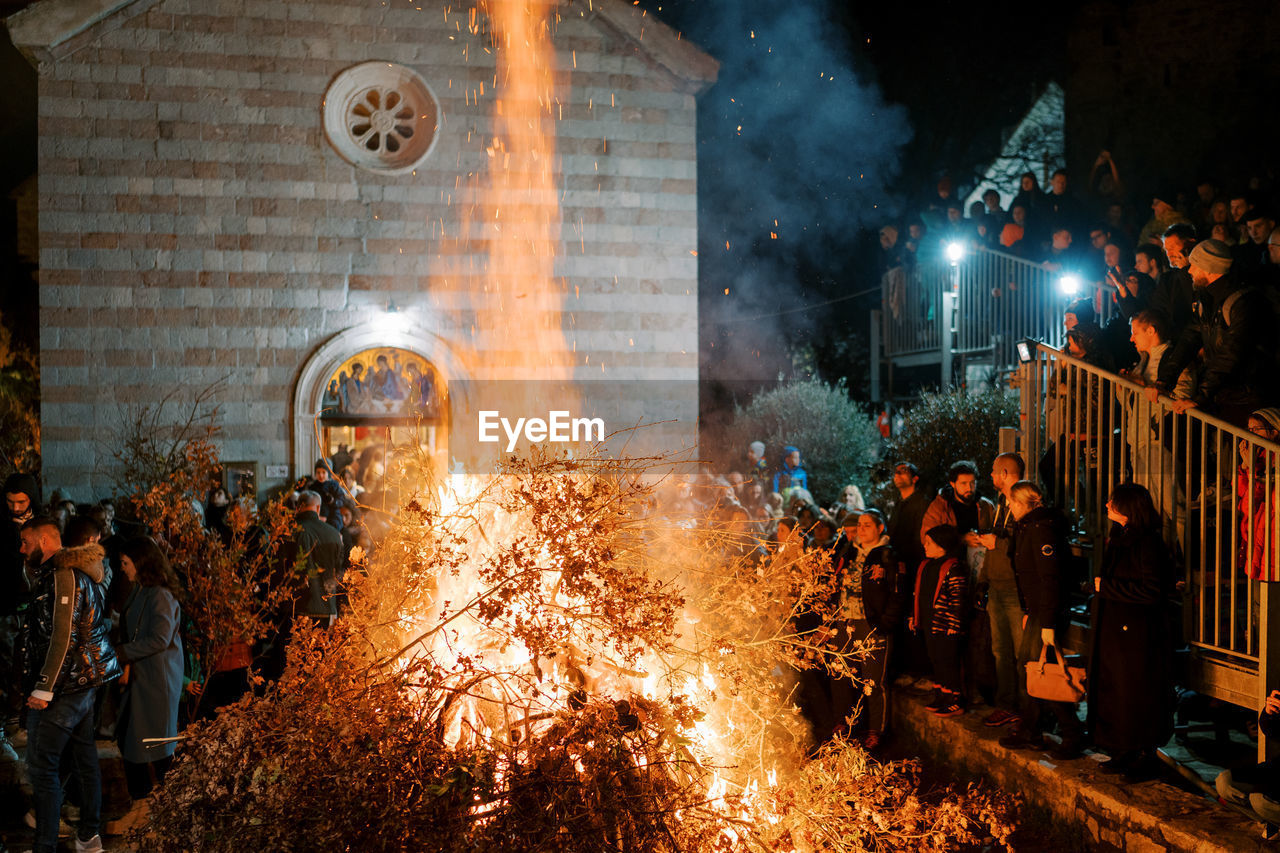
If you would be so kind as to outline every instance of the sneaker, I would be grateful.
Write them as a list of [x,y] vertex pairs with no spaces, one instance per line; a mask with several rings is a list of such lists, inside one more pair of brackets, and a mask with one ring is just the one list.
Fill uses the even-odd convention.
[[935,689],[931,697],[925,701],[924,708],[929,711],[934,712],[945,704],[948,704],[948,698],[941,689]]
[[100,835],[96,835],[86,841],[82,841],[77,837],[75,841],[75,849],[76,853],[104,853],[104,847]]
[[997,728],[1009,724],[1016,724],[1021,721],[1019,715],[1007,711],[1003,709],[997,708],[984,718],[983,725],[987,727]]
[[953,698],[932,712],[939,717],[953,717],[965,714],[965,708],[955,699]]

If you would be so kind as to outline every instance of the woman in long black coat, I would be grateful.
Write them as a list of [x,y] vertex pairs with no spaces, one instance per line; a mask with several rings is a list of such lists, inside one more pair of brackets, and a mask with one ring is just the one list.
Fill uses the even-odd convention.
[[1171,637],[1166,604],[1174,583],[1174,565],[1160,533],[1160,522],[1149,492],[1141,486],[1125,484],[1115,487],[1107,504],[1108,518],[1118,525],[1107,544],[1099,577],[1094,579],[1093,624],[1093,647],[1090,659],[1088,707],[1095,743],[1113,757],[1100,768],[1104,773],[1123,774],[1132,781],[1153,777],[1160,766],[1154,751],[1168,740],[1173,726],[1173,698]]

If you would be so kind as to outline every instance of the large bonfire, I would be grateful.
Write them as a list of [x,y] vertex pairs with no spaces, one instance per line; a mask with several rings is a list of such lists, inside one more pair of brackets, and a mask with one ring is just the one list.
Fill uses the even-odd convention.
[[[669,499],[684,483],[663,459],[613,460],[581,446],[557,456],[531,455],[504,460],[494,475],[433,479],[429,464],[413,473],[389,534],[347,576],[348,612],[330,631],[297,628],[283,679],[192,729],[152,811],[142,848],[171,851],[626,851],[948,849],[1008,838],[1007,804],[977,790],[921,797],[914,763],[880,766],[843,741],[809,759],[806,728],[791,699],[797,670],[820,665],[843,673],[850,659],[816,648],[792,630],[794,613],[828,600],[813,558],[796,551],[765,555],[741,530],[689,517],[685,503]],[[482,378],[573,379],[560,329],[560,296],[554,275],[556,204],[553,111],[556,100],[549,2],[498,0],[480,7],[493,25],[497,99],[488,173],[463,236],[491,247],[473,289],[497,309],[482,313],[477,338],[518,342],[519,363],[498,363],[477,347],[470,367]],[[507,310],[518,292],[522,311]]]
[[808,761],[805,728],[790,699],[796,669],[827,665],[838,671],[848,662],[813,648],[791,630],[793,612],[827,599],[810,555],[786,552],[761,559],[748,538],[722,525],[690,525],[687,517],[666,514],[655,463],[537,458],[513,461],[487,483],[466,477],[420,493],[402,507],[394,527],[361,572],[349,573],[350,614],[331,630],[296,633],[286,676],[261,697],[248,697],[192,731],[157,803],[144,849],[171,850],[620,851],[950,849],[1008,838],[1009,804],[977,790],[921,796],[914,763],[876,765],[855,746],[838,742]]

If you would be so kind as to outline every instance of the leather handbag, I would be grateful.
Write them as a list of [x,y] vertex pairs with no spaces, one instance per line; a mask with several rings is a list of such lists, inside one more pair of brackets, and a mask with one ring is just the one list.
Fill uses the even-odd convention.
[[1028,694],[1035,698],[1050,701],[1069,702],[1073,703],[1082,700],[1086,694],[1086,670],[1082,667],[1068,665],[1065,658],[1057,647],[1053,646],[1057,663],[1049,663],[1047,656],[1051,646],[1043,645],[1038,661],[1029,661],[1025,664]]

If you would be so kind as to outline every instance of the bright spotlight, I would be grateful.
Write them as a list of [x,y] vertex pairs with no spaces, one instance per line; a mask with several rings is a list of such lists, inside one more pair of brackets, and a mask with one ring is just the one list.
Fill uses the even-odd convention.
[[381,334],[392,336],[400,335],[408,331],[411,324],[408,316],[395,305],[394,301],[390,301],[385,311],[377,313],[373,318],[373,324]]
[[961,261],[965,253],[965,246],[960,242],[948,242],[945,247],[945,254],[950,263],[957,264]]
[[1080,293],[1082,285],[1080,280],[1076,275],[1070,274],[1062,276],[1059,281],[1059,286],[1062,293],[1068,296],[1074,296]]

